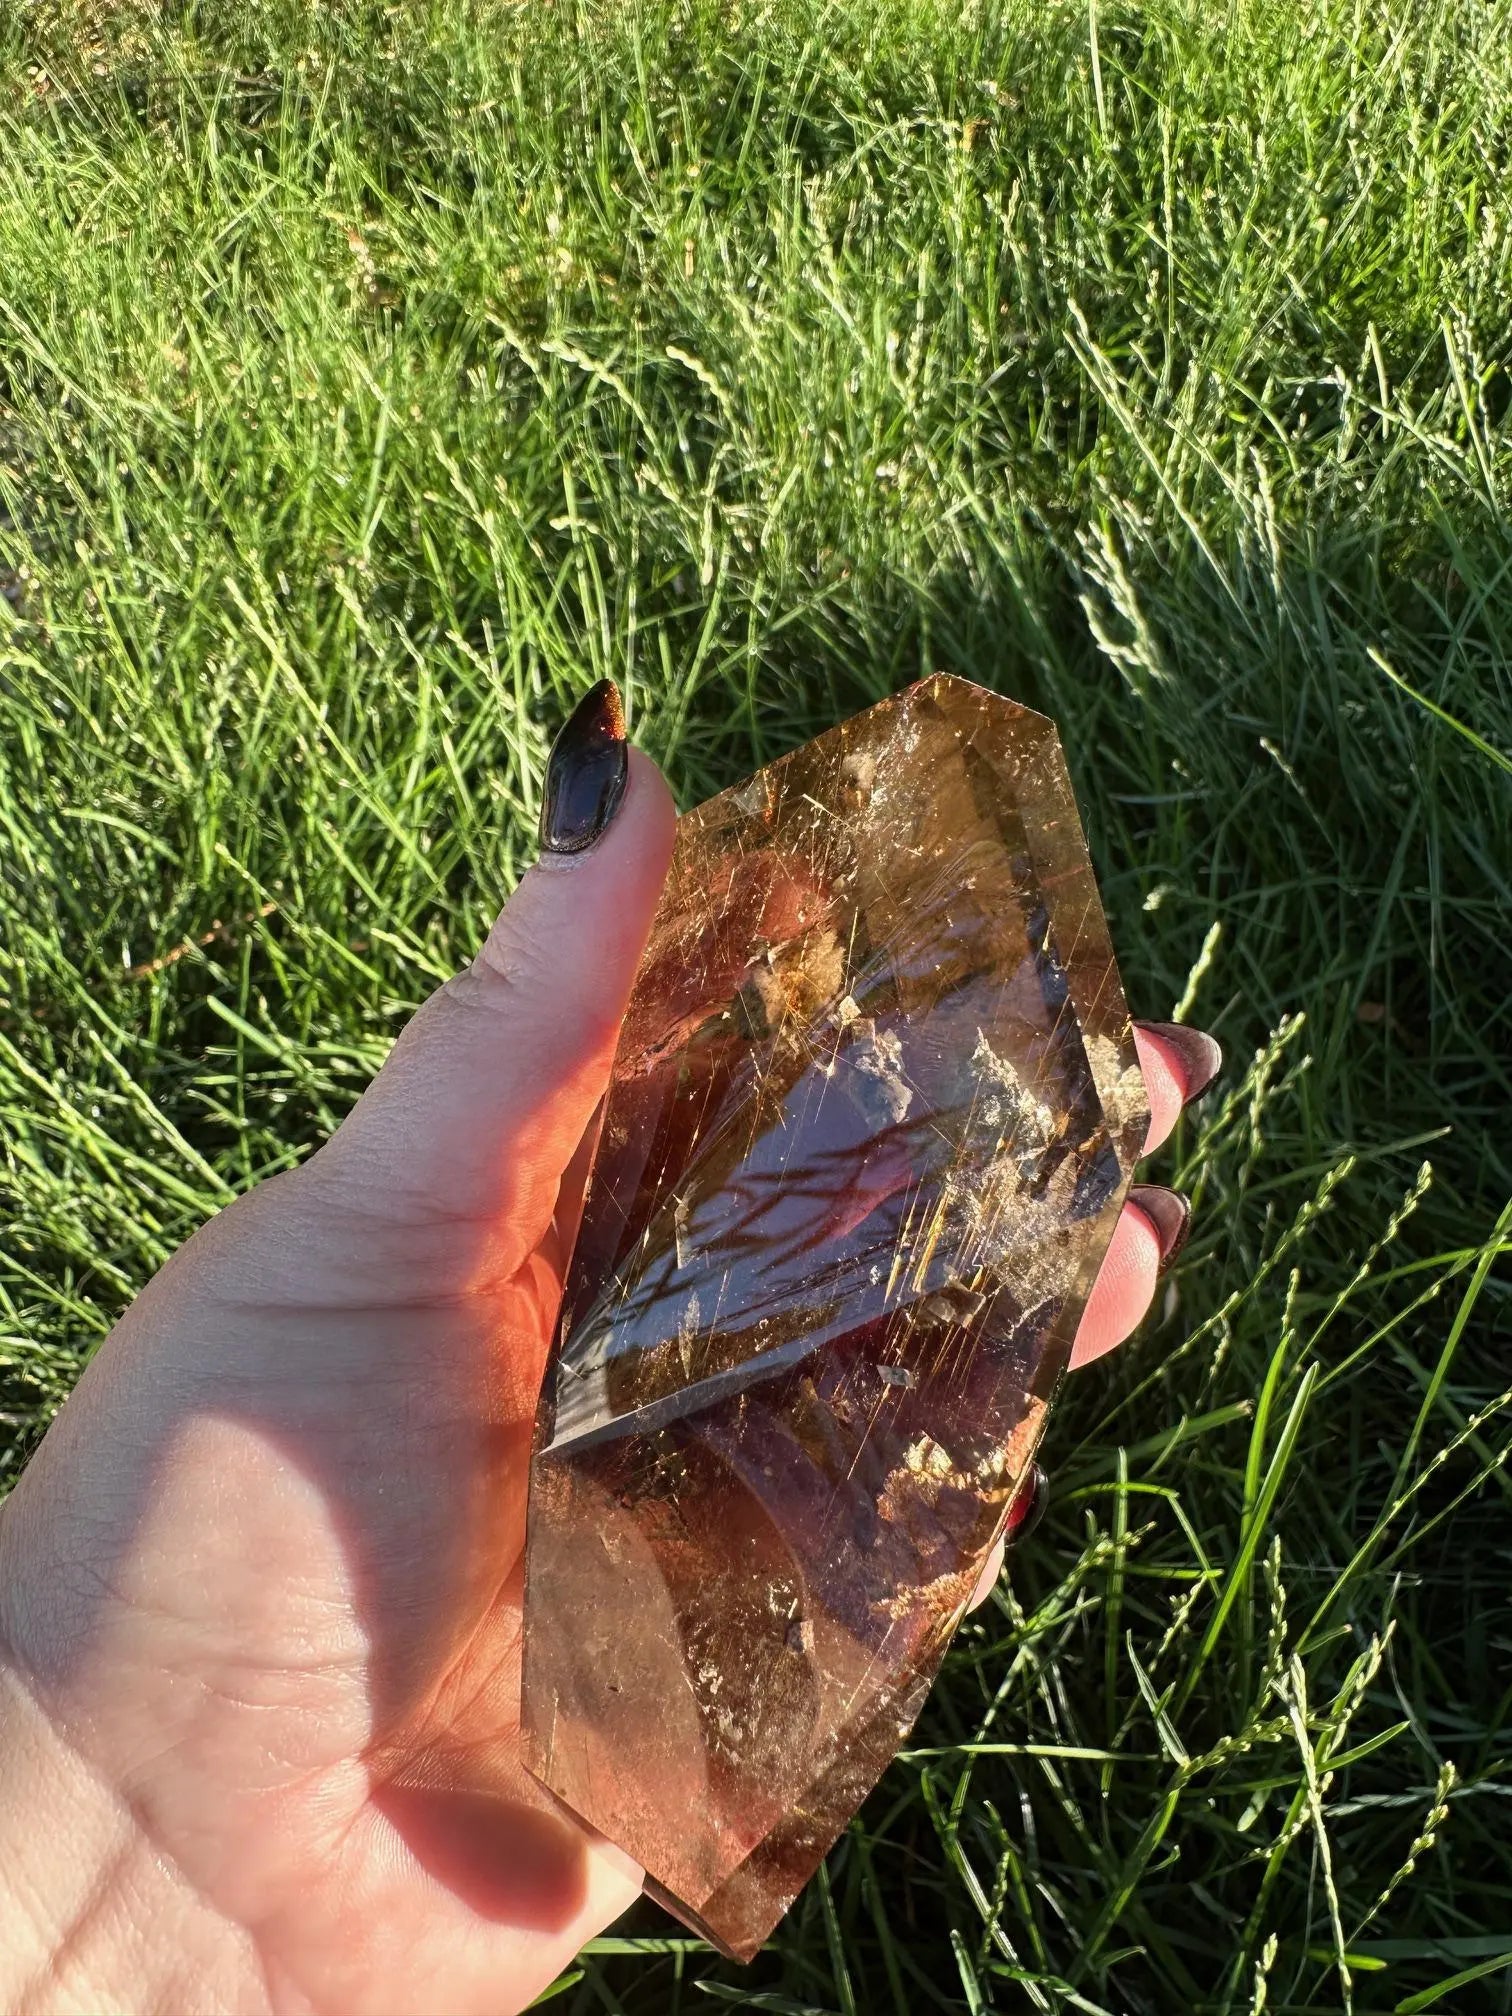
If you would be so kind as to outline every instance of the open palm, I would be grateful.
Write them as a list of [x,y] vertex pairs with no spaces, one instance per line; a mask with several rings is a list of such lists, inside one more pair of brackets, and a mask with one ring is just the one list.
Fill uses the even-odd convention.
[[[573,859],[546,859],[526,877],[473,965],[423,1007],[349,1120],[306,1166],[256,1189],[199,1232],[145,1291],[101,1350],[0,1518],[0,1640],[19,1716],[42,1732],[55,1812],[82,1844],[34,1910],[47,1950],[18,1988],[40,2007],[108,2006],[309,2010],[355,2016],[520,2009],[639,1891],[640,1870],[550,1804],[518,1762],[520,1575],[529,1440],[538,1386],[577,1216],[589,1129],[671,848],[673,807],[654,767],[634,757],[624,804],[599,845]],[[1149,1302],[1160,1246],[1149,1216],[1128,1209],[1089,1310],[1076,1355],[1093,1357],[1126,1335]],[[1184,1091],[1180,1054],[1141,1039],[1157,1137],[1169,1129]]]

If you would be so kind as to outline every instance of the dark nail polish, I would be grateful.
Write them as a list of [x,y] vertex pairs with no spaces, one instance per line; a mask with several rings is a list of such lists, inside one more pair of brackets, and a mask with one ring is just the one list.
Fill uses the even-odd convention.
[[1166,1022],[1139,1022],[1136,1026],[1166,1044],[1178,1054],[1185,1086],[1184,1104],[1199,1097],[1215,1079],[1223,1064],[1223,1051],[1217,1041],[1204,1031],[1185,1025]]
[[1042,1467],[1036,1462],[1016,1494],[1009,1511],[1004,1537],[1007,1546],[1016,1546],[1038,1527],[1048,1505],[1049,1481]]
[[1165,1272],[1186,1243],[1191,1221],[1191,1202],[1183,1193],[1164,1186],[1150,1185],[1133,1185],[1129,1192],[1129,1201],[1143,1213],[1153,1226],[1160,1251],[1160,1271]]
[[613,681],[606,679],[596,683],[580,701],[556,737],[548,759],[540,822],[540,843],[543,851],[572,856],[590,847],[608,826],[623,796],[628,774],[628,752],[620,695]]

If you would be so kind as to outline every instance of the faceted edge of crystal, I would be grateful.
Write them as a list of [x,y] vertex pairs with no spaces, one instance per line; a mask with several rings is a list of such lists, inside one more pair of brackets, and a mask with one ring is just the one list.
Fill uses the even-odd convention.
[[[1009,711],[1034,737],[1032,759],[1055,772],[1053,787],[1035,778],[1031,761],[1020,759],[1011,779],[1016,797],[1039,808],[1038,824],[1022,819],[1025,837],[1083,1037],[1088,1063],[1101,1098],[1119,1165],[1127,1173],[1142,1154],[1150,1116],[1133,1031],[1093,865],[1058,727],[1050,717],[957,675],[938,674],[906,691],[928,690],[955,703],[974,705],[979,717],[991,708]],[[1087,994],[1087,965],[1098,964],[1113,982],[1110,997]],[[1052,794],[1069,810],[1069,820],[1051,812],[1048,801]],[[1068,910],[1079,909],[1073,928],[1068,928]]]

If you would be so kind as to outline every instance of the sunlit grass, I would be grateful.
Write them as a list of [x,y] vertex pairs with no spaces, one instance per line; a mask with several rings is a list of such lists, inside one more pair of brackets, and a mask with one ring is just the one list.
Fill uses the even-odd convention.
[[186,4],[12,9],[0,38],[0,1395],[13,1469],[117,1311],[188,1230],[241,1188],[303,1155],[344,1112],[413,1005],[466,955],[525,861],[548,734],[573,693],[610,671],[686,803],[921,671],[957,670],[1046,708],[1061,723],[1134,1003],[1216,1028],[1231,1064],[1157,1166],[1196,1198],[1196,1233],[1141,1341],[1068,1391],[1048,1445],[1056,1504],[998,1602],[967,1627],[911,1746],[756,1969],[733,1971],[647,1909],[586,1955],[554,2007],[653,2016],[724,2002],[788,2012],[1512,2010],[1512,1577],[1508,1570],[1509,922],[1512,19],[1504,5],[1209,4],[633,6]]

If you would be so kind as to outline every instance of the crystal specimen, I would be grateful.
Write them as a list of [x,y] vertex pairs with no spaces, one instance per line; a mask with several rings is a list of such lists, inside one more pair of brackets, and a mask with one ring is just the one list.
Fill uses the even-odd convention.
[[1049,720],[959,679],[938,676],[853,718],[685,816],[618,1048],[538,1421],[529,1488],[523,1708],[526,1763],[559,1799],[644,1865],[648,1891],[732,1956],[753,1955],[877,1779],[911,1726],[1029,1463],[1144,1137],[1146,1114],[1133,1037],[1058,738]]

